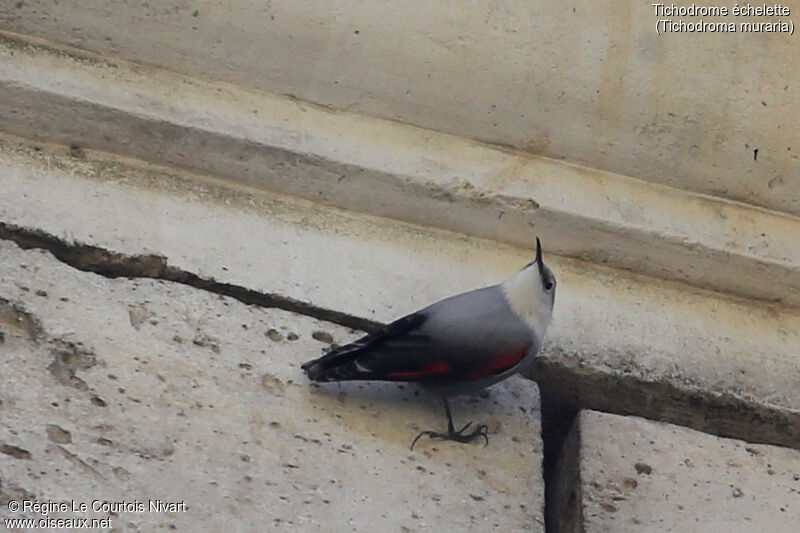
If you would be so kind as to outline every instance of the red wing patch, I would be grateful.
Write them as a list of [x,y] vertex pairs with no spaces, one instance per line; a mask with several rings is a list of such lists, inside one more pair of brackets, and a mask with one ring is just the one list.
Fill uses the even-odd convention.
[[506,370],[514,366],[519,363],[529,350],[530,346],[524,347],[526,348],[511,352],[504,352],[493,354],[493,356],[484,367],[463,376],[466,379],[476,379]]
[[408,378],[424,378],[440,376],[448,373],[451,371],[451,367],[444,362],[438,361],[423,366],[420,370],[403,372],[393,372],[389,374],[391,377]]

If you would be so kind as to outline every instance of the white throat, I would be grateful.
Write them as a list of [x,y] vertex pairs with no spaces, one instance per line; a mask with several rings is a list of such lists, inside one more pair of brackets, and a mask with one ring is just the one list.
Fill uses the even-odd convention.
[[501,287],[510,307],[518,317],[531,327],[538,341],[541,342],[550,323],[552,316],[551,296],[544,292],[538,270],[535,265],[522,270],[502,283]]

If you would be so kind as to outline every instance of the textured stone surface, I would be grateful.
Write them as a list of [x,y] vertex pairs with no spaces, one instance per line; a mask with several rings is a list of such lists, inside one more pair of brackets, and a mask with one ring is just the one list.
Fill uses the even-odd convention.
[[[454,293],[499,282],[531,260],[531,251],[439,230],[346,211],[151,166],[145,166],[87,151],[80,157],[46,147],[6,144],[12,148],[0,155],[0,184],[8,194],[0,196],[0,221],[129,254],[161,254],[176,267],[216,280],[285,296],[384,323]],[[771,305],[738,299],[553,256],[544,241],[545,257],[559,281],[553,322],[542,355],[581,379],[568,385],[569,394],[584,386],[586,404],[609,410],[632,410],[732,436],[750,436],[792,446],[800,432],[796,415],[800,410],[800,360],[796,357],[800,338],[800,312]],[[769,419],[759,427],[739,404],[702,412],[703,402],[716,395],[790,412],[792,418]],[[622,381],[638,391],[641,382],[664,385],[644,401],[618,395]],[[597,399],[596,381],[602,380],[610,392]]]
[[591,411],[582,411],[578,420],[579,442],[580,487],[576,487],[582,496],[583,530],[576,525],[568,531],[605,532],[641,532],[645,531],[700,532],[716,531],[739,532],[763,531],[793,533],[800,522],[800,451],[716,437],[678,426],[632,417],[624,417]]
[[[0,516],[9,517],[6,501],[30,498],[55,501],[186,501],[186,513],[121,513],[111,516],[115,531],[152,531],[156,529],[255,531],[287,526],[301,531],[542,530],[543,495],[537,387],[521,377],[497,386],[481,397],[468,397],[454,404],[456,421],[485,420],[492,430],[489,447],[422,441],[410,452],[409,443],[418,430],[443,427],[442,407],[410,386],[387,384],[309,386],[298,365],[329,347],[329,342],[343,343],[356,337],[356,332],[283,311],[246,306],[235,300],[177,284],[151,280],[110,279],[74,270],[41,251],[22,251],[6,241],[0,241],[0,491]],[[54,513],[58,516],[108,516],[91,514]]]
[[73,146],[73,157],[86,156],[87,147],[212,174],[220,178],[347,209],[444,229],[529,248],[535,231],[550,252],[748,297],[780,301],[800,306],[800,221],[777,213],[625,177],[382,120],[319,108],[290,98],[264,94],[99,57],[72,49],[66,50],[0,37],[0,122],[2,129],[25,137]]
[[[0,129],[70,148],[60,149],[0,138],[0,221],[5,236],[9,223],[131,254],[159,254],[184,271],[382,322],[454,292],[498,281],[530,259],[525,250],[537,232],[560,281],[555,320],[540,361],[561,372],[539,374],[548,406],[590,405],[673,420],[726,435],[800,446],[800,313],[780,305],[800,305],[799,220],[776,211],[800,214],[796,132],[798,91],[792,77],[798,58],[787,35],[656,35],[650,4],[535,5],[515,0],[478,9],[419,9],[419,4],[256,2],[163,2],[88,0],[79,6],[46,0],[0,4]],[[118,529],[261,529],[283,525],[303,529],[542,529],[536,390],[519,379],[457,405],[457,418],[478,409],[494,433],[491,450],[426,443],[413,455],[404,449],[416,430],[442,425],[438,407],[409,389],[390,385],[310,387],[297,377],[299,361],[356,333],[281,311],[266,311],[168,282],[116,280],[78,273],[38,253],[0,247],[0,504],[27,498],[86,501],[160,498],[188,503],[189,513],[114,515]],[[584,461],[561,465],[563,479],[582,473],[582,523],[564,513],[565,524],[593,531],[789,530],[797,521],[797,452],[728,441],[661,424],[587,412],[566,446]],[[209,174],[236,182],[235,186],[94,152],[93,148]],[[250,190],[253,185],[304,199],[437,228],[413,226]],[[30,41],[5,29],[99,52],[101,56]],[[621,272],[551,256],[553,252],[628,270]],[[641,276],[630,271],[727,293],[723,295]],[[518,147],[520,152],[463,137]]]
[[[575,161],[593,167],[800,213],[800,171],[796,130],[800,117],[796,37],[781,33],[656,33],[657,17],[650,2],[597,1],[578,4],[516,0],[465,5],[459,0],[440,1],[433,7],[417,0],[386,3],[361,0],[351,2],[278,0],[193,1],[83,0],[78,4],[48,0],[0,3],[0,28],[33,35],[119,57],[311,101],[362,114],[374,115]],[[725,22],[764,22],[775,18],[727,18]]]

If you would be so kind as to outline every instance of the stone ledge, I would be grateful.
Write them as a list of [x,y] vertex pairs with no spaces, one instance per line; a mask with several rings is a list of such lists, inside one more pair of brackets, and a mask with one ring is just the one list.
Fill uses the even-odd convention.
[[721,438],[673,425],[591,411],[582,411],[567,442],[561,461],[558,483],[560,532],[641,531],[705,532],[709,531],[748,532],[758,529],[773,532],[796,532],[800,516],[800,451]]
[[769,211],[495,147],[402,124],[333,111],[292,100],[117,61],[111,62],[87,53],[30,43],[6,32],[0,42],[0,119],[6,131],[40,140],[100,149],[211,174],[230,180],[367,213],[373,213],[527,247],[537,234],[552,252],[738,295],[800,305],[800,220]]
[[[109,279],[70,268],[42,251],[23,251],[5,240],[0,244],[0,372],[0,501],[23,497],[57,501],[144,501],[156,499],[187,502],[187,513],[122,513],[112,517],[113,526],[150,531],[172,525],[181,530],[252,531],[266,528],[299,527],[304,531],[475,530],[489,529],[543,531],[543,491],[537,386],[518,377],[480,397],[460,399],[453,407],[456,420],[485,420],[492,431],[489,447],[420,440],[413,452],[407,447],[420,429],[441,428],[445,420],[439,404],[410,386],[391,384],[310,386],[298,367],[306,359],[320,354],[331,342],[344,343],[358,336],[351,330],[296,314],[250,306],[208,292],[157,280]],[[9,516],[7,506],[1,505],[0,518]]]
[[[73,151],[0,138],[0,183],[8,194],[0,197],[0,221],[20,228],[44,232],[69,245],[73,240],[131,256],[159,254],[173,267],[206,278],[288,298],[374,322],[386,322],[451,294],[500,281],[530,260],[530,251],[443,231],[346,211],[114,157],[91,151]],[[800,314],[796,310],[729,298],[722,295],[546,254],[546,260],[560,280],[554,318],[539,364],[542,391],[560,393],[559,403],[575,408],[587,406],[618,412],[656,416],[722,435],[793,446],[800,442],[800,366],[796,353],[800,329]]]

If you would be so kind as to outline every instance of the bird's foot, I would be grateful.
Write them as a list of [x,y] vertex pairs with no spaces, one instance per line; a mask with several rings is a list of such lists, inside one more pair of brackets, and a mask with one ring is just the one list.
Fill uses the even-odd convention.
[[480,424],[473,429],[474,430],[466,434],[465,432],[472,422],[467,422],[460,430],[456,431],[452,428],[446,433],[442,433],[431,431],[424,431],[418,434],[412,442],[411,449],[413,451],[414,446],[421,437],[426,436],[432,439],[448,440],[463,443],[468,443],[478,438],[482,437],[485,441],[484,446],[488,445],[488,430],[486,424]]

